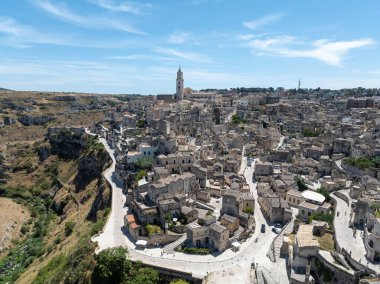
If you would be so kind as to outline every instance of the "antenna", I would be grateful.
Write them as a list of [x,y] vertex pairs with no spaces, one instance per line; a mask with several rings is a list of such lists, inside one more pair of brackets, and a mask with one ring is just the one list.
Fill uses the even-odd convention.
[[298,86],[298,91],[301,87],[301,81],[299,77]]

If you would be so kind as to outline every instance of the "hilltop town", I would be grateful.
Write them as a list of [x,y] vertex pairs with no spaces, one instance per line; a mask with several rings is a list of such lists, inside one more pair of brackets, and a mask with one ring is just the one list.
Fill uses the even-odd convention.
[[[65,247],[76,241],[69,231],[64,238],[60,232],[69,227],[79,233],[92,220],[103,220],[90,235],[96,255],[110,248],[127,247],[129,260],[158,270],[161,274],[184,279],[192,283],[304,283],[371,283],[380,279],[380,90],[359,88],[341,90],[264,88],[212,89],[197,91],[184,87],[185,73],[179,68],[175,82],[175,93],[152,96],[126,95],[87,95],[55,93],[31,93],[13,102],[10,95],[18,92],[6,91],[10,99],[2,102],[3,108],[0,114],[0,127],[3,144],[0,162],[0,177],[3,185],[2,195],[13,198],[26,198],[23,193],[14,194],[16,186],[27,188],[22,179],[31,176],[29,183],[40,183],[43,165],[51,183],[39,186],[39,192],[32,196],[51,201],[46,205],[60,220],[46,221],[45,226],[58,226],[52,235]],[[25,202],[22,216],[5,229],[16,236],[19,229],[15,224],[26,224],[30,214]],[[1,254],[12,247],[12,236],[1,239]],[[20,145],[34,150],[16,158]],[[59,169],[55,173],[48,169],[54,161]],[[35,273],[27,270],[24,283]],[[44,251],[41,256],[50,254]]]
[[379,90],[353,89],[334,91],[329,90],[242,89],[193,91],[184,90],[184,74],[179,68],[176,81],[176,93],[131,99],[128,103],[118,105],[116,111],[108,112],[102,121],[89,128],[89,133],[99,136],[114,160],[114,168],[109,174],[114,193],[111,217],[101,234],[95,237],[100,250],[117,245],[128,246],[133,258],[148,264],[189,274],[196,278],[220,279],[227,268],[233,270],[231,279],[249,280],[253,268],[257,283],[283,283],[285,278],[291,283],[358,283],[380,275],[380,181],[380,127]]

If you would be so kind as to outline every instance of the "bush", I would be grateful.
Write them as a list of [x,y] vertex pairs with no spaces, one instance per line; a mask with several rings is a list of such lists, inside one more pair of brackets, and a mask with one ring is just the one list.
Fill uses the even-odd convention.
[[320,133],[317,131],[312,130],[305,128],[302,132],[303,136],[306,137],[318,137]]
[[206,255],[211,253],[211,250],[208,248],[198,248],[188,247],[184,247],[186,248],[179,249],[179,251],[188,254],[193,254],[202,255]]
[[232,115],[232,123],[235,124],[245,123],[246,121],[238,116],[239,115],[236,114]]
[[147,224],[145,227],[146,230],[148,234],[148,236],[151,236],[155,234],[162,233],[162,229],[158,226],[157,225]]
[[255,210],[251,207],[247,207],[244,211],[244,213],[252,214],[254,211]]
[[308,187],[304,181],[303,179],[298,178],[297,180],[297,184],[298,188],[300,191],[304,191],[308,189]]
[[146,176],[147,174],[145,170],[140,170],[137,174],[135,178],[136,183],[137,182]]
[[103,228],[105,224],[105,222],[102,218],[101,220],[99,220],[95,223],[92,225],[91,232],[91,234],[92,236],[99,233]]
[[72,221],[70,221],[66,223],[65,226],[65,236],[67,237],[71,235],[75,226],[76,223]]
[[320,212],[316,212],[312,214],[308,217],[308,223],[311,223],[313,219],[314,220],[319,221],[323,221],[328,223],[330,227],[332,226],[334,218],[334,213],[324,214]]
[[363,170],[369,168],[376,167],[374,166],[379,166],[377,163],[377,162],[379,158],[377,157],[371,159],[364,157],[356,157],[358,158],[353,157],[349,157],[344,159],[344,162],[352,166],[357,167]]
[[135,162],[135,164],[136,166],[141,169],[146,170],[151,170],[153,166],[154,162],[153,158],[149,157],[144,157],[139,159]]
[[331,200],[330,196],[330,192],[325,189],[325,188],[322,187],[318,189],[317,192],[321,194],[325,197],[326,202],[329,202]]

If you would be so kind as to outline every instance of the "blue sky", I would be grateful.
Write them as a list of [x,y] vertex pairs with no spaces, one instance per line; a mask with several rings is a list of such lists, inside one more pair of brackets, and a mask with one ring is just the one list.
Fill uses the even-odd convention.
[[182,66],[186,86],[196,89],[206,88],[255,87],[276,87],[295,88],[300,76],[303,87],[339,88],[352,87],[380,87],[380,32],[379,28],[380,0],[312,0],[308,1],[292,0],[153,0],[149,1],[95,0],[0,0],[0,87],[18,90],[65,91],[108,93],[134,93],[151,94],[175,92],[175,78],[178,65]]

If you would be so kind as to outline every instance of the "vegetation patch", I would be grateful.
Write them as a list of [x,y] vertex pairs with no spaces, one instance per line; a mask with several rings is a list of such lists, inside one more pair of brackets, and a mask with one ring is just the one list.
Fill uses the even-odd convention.
[[370,168],[375,168],[373,167],[379,168],[380,166],[380,156],[377,156],[373,158],[361,157],[348,157],[344,159],[344,162],[352,166],[357,167],[362,170]]
[[159,226],[151,224],[147,224],[145,227],[146,230],[148,234],[148,236],[152,236],[152,235],[161,233],[163,232],[161,228]]
[[236,124],[241,124],[246,123],[246,121],[238,116],[239,115],[236,114],[232,115],[232,123],[238,125]]
[[321,194],[325,197],[325,201],[328,202],[331,200],[330,193],[328,190],[323,187],[321,187],[316,191]]
[[334,217],[334,213],[324,214],[320,212],[316,212],[312,214],[308,217],[308,221],[309,225],[313,220],[319,221],[323,221],[328,223],[331,228],[333,223]]
[[307,128],[305,128],[302,132],[303,136],[306,137],[317,137],[321,134],[317,131],[311,130]]
[[182,248],[177,248],[176,251],[181,252],[187,254],[205,255],[212,253],[210,252],[212,251],[208,248],[201,248],[189,247],[186,247]]
[[303,179],[298,178],[297,180],[297,184],[298,188],[300,191],[304,191],[308,189],[308,187],[304,181]]

